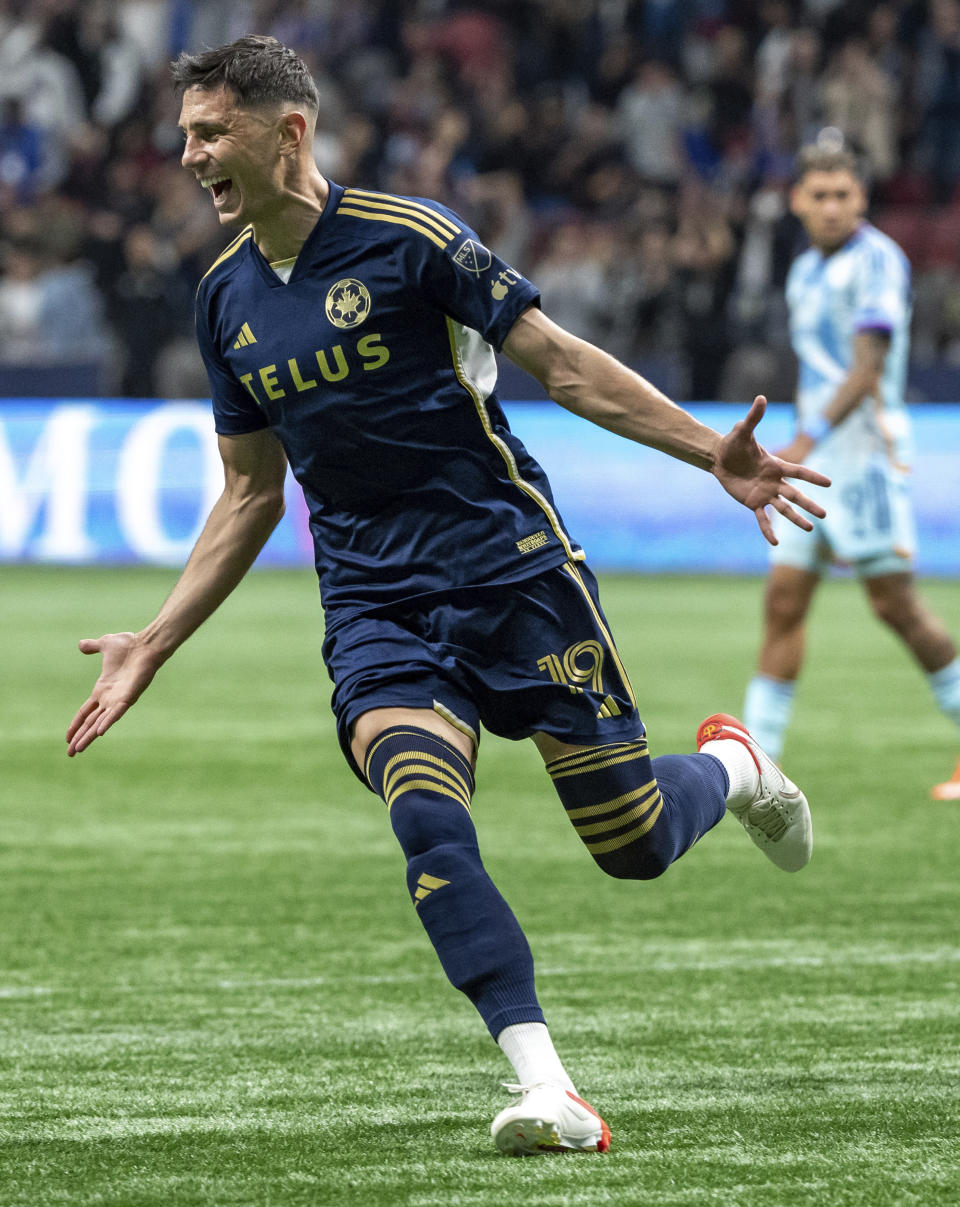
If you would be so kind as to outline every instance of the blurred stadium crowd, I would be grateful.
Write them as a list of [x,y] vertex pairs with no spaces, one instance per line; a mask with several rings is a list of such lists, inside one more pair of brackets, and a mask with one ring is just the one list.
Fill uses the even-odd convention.
[[678,398],[742,400],[762,388],[773,398],[789,397],[792,372],[781,291],[788,262],[802,244],[786,202],[796,148],[826,126],[838,127],[870,166],[873,220],[901,242],[915,266],[914,396],[960,397],[960,0],[486,0],[0,0],[0,394],[81,393],[176,397],[205,396],[206,384],[192,338],[192,297],[197,282],[226,240],[207,197],[179,165],[181,138],[166,64],[181,50],[216,45],[247,32],[270,33],[297,48],[312,65],[323,98],[315,152],[322,171],[341,183],[436,197],[461,212],[490,244],[539,283],[547,314],[632,363]]

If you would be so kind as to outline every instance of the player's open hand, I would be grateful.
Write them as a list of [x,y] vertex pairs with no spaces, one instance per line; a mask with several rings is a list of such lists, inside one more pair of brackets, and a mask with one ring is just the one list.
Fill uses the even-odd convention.
[[95,739],[103,735],[128,709],[139,697],[152,680],[160,664],[155,655],[138,644],[134,633],[105,634],[97,639],[82,639],[78,648],[85,654],[102,653],[101,672],[89,697],[77,712],[66,733],[67,753],[71,757],[87,748]]
[[830,478],[799,463],[783,460],[769,452],[756,441],[754,432],[765,412],[767,399],[757,395],[747,415],[722,438],[717,449],[713,472],[728,493],[753,511],[763,535],[770,544],[778,544],[766,507],[772,507],[792,523],[805,530],[812,530],[813,524],[797,507],[820,519],[826,514],[824,508],[807,496],[787,479],[799,479],[820,486],[830,486]]

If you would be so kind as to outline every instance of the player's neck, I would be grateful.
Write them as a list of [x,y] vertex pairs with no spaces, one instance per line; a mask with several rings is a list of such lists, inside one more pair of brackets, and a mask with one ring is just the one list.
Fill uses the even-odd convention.
[[269,263],[295,258],[319,219],[329,197],[329,185],[318,172],[305,180],[296,182],[289,186],[271,209],[253,220],[254,241]]
[[863,224],[861,221],[853,230],[851,230],[838,240],[832,240],[828,243],[818,242],[814,241],[814,245],[824,258],[828,258],[848,245],[862,228]]

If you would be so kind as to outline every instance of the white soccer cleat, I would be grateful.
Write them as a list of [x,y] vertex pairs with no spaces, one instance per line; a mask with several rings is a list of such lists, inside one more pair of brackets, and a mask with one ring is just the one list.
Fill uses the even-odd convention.
[[508,1155],[523,1156],[546,1152],[605,1152],[610,1148],[611,1130],[591,1106],[572,1092],[552,1083],[541,1083],[525,1086],[504,1083],[509,1092],[522,1094],[520,1100],[499,1113],[491,1125],[491,1133],[498,1150]]
[[752,840],[776,866],[791,873],[800,870],[809,862],[812,851],[812,822],[808,803],[802,791],[782,773],[739,720],[727,714],[715,714],[702,722],[697,733],[697,750],[709,741],[736,740],[747,748],[759,772],[759,785],[755,796],[744,805],[726,806],[740,822]]

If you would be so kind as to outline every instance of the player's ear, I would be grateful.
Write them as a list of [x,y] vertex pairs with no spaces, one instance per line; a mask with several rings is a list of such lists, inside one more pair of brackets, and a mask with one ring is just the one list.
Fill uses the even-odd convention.
[[802,181],[793,184],[789,194],[789,204],[791,212],[796,216],[800,217],[803,211],[802,198]]
[[278,128],[279,147],[281,155],[292,154],[297,151],[304,141],[309,127],[306,117],[300,111],[292,110],[282,114],[280,120]]

